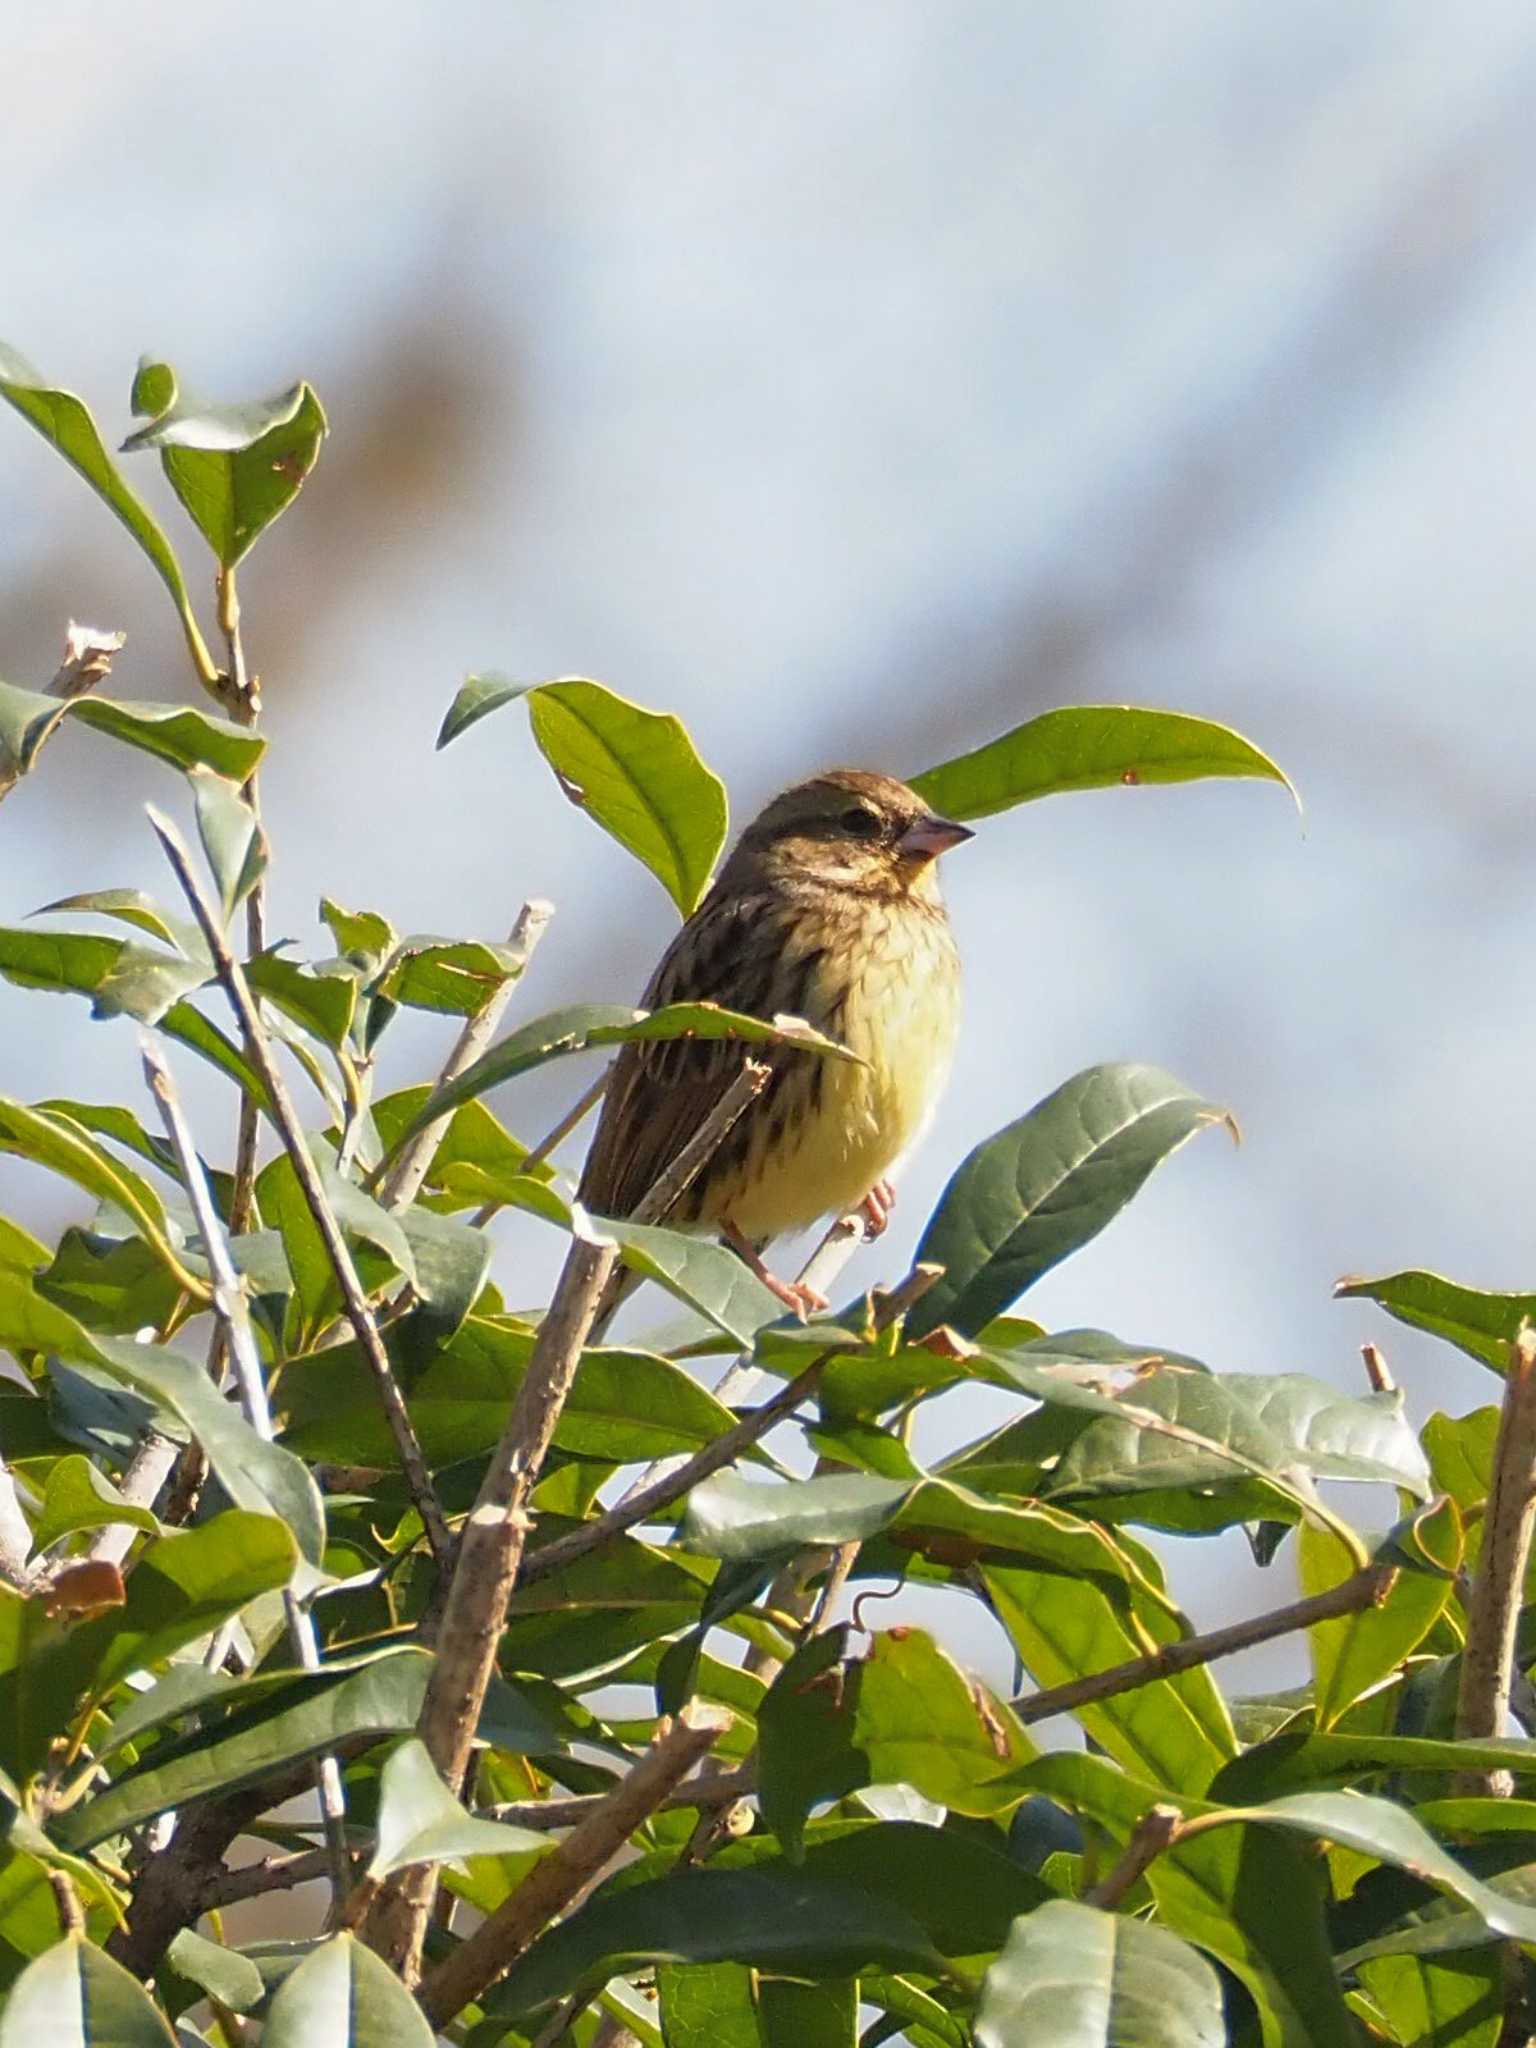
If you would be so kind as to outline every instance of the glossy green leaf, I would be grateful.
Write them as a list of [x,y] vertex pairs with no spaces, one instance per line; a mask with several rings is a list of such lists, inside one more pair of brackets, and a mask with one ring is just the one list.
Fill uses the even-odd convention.
[[1408,1270],[1377,1278],[1350,1278],[1336,1283],[1335,1297],[1372,1300],[1401,1322],[1443,1339],[1502,1375],[1507,1367],[1510,1348],[1523,1322],[1536,1320],[1536,1294],[1490,1293],[1463,1287],[1438,1275],[1420,1270]]
[[262,2034],[263,2048],[432,2048],[434,2036],[417,2003],[386,1964],[349,1934],[335,1934],[307,1955],[282,1983],[273,1998]]
[[531,685],[513,683],[498,673],[469,674],[458,691],[440,727],[435,746],[440,751],[481,718],[524,695]]
[[217,1697],[228,1709],[189,1735],[158,1744],[141,1763],[125,1771],[100,1793],[55,1819],[54,1832],[67,1848],[81,1850],[154,1816],[208,1794],[258,1782],[282,1768],[357,1737],[394,1735],[415,1729],[432,1663],[429,1653],[407,1646],[366,1657],[340,1660],[316,1672],[268,1676],[225,1689]]
[[565,793],[657,876],[685,917],[699,906],[727,834],[727,807],[724,786],[699,757],[680,719],[643,709],[593,681],[576,678],[538,685],[526,694],[534,739],[554,770]]
[[1271,760],[1235,731],[1210,721],[1178,713],[1127,706],[1088,706],[1051,709],[976,750],[912,777],[910,785],[943,815],[963,820],[986,817],[1045,795],[1113,786],[1182,782],[1213,777],[1261,778],[1277,782],[1295,795],[1287,777]]
[[946,1808],[974,1815],[988,1815],[1012,1803],[1009,1794],[992,1789],[1001,1769],[1033,1752],[1010,1711],[970,1684],[924,1631],[903,1627],[876,1635],[867,1658],[850,1657],[850,1629],[836,1626],[813,1637],[781,1670],[758,1710],[759,1784],[764,1818],[794,1861],[803,1854],[804,1824],[813,1806],[870,1785],[905,1784]]
[[917,1304],[908,1320],[908,1336],[920,1336],[945,1323],[969,1335],[1007,1307],[1038,1278],[1095,1236],[1132,1198],[1158,1163],[1202,1128],[1229,1120],[1226,1112],[1197,1096],[1159,1068],[1132,1064],[1093,1067],[1073,1078],[1020,1119],[977,1147],[954,1173],[918,1246],[917,1259],[941,1264],[944,1274]]
[[471,1855],[540,1854],[553,1846],[553,1837],[525,1828],[470,1816],[447,1789],[422,1741],[413,1737],[395,1748],[382,1771],[374,1853],[367,1874],[378,1879],[413,1864],[458,1860]]
[[221,908],[226,922],[262,876],[268,861],[267,841],[255,812],[246,801],[237,782],[206,768],[194,767],[187,771],[193,791],[199,838],[218,887]]
[[8,1995],[0,2021],[0,2048],[36,2048],[44,2040],[56,2048],[176,2048],[171,2029],[145,1990],[123,1966],[79,1936],[71,1936],[49,1948],[23,1971]]
[[0,344],[0,397],[10,403],[88,482],[129,531],[161,577],[173,598],[196,670],[205,685],[213,683],[218,673],[195,620],[183,573],[172,548],[154,518],[124,480],[109,455],[89,408],[74,394],[50,385],[11,349]]
[[1215,1972],[1193,1946],[1163,1928],[1062,1898],[1015,1922],[1004,1949],[983,1980],[975,2024],[976,2048],[1016,2048],[1019,2043],[1050,2040],[1053,2048],[1223,2048],[1228,2039],[1220,1985]]
[[179,393],[171,367],[144,359],[134,385],[134,410],[157,415],[123,442],[124,452],[156,448],[172,487],[222,565],[232,568],[298,493],[316,461],[328,424],[317,397],[306,382],[297,384],[271,399],[236,405],[210,405]]

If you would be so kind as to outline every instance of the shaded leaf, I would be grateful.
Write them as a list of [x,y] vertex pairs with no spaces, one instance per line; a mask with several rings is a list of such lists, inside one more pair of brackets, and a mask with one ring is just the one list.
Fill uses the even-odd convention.
[[649,712],[592,681],[576,678],[539,685],[526,694],[534,739],[555,771],[565,792],[656,875],[686,918],[699,905],[724,842],[728,815],[724,786],[698,756],[682,722],[673,715]]
[[285,957],[278,949],[271,949],[246,962],[245,975],[252,989],[330,1047],[339,1047],[350,1032],[358,995],[356,972],[344,966],[331,973]]
[[[1383,1603],[1315,1624],[1308,1631],[1313,1673],[1315,1711],[1319,1727],[1328,1728],[1355,1702],[1394,1672],[1422,1641],[1451,1598],[1461,1560],[1460,1516],[1453,1502],[1444,1498],[1414,1519],[1426,1526],[1415,1548],[1436,1558],[1440,1569],[1404,1569]],[[1301,1586],[1306,1595],[1324,1592],[1354,1574],[1358,1564],[1335,1533],[1319,1524],[1303,1524],[1297,1539]]]
[[983,1980],[974,2029],[977,2048],[1009,2048],[1029,2040],[1050,2041],[1053,2048],[1222,2048],[1228,2040],[1220,1985],[1214,1970],[1192,1946],[1165,1929],[1062,1898],[1015,1922],[1004,1949]]
[[[34,917],[81,910],[128,923],[189,956],[205,951],[198,927],[191,920],[170,916],[147,892],[131,889],[111,889],[84,892],[55,900],[33,912]],[[94,987],[99,979],[99,975],[70,985],[78,987]]]
[[267,744],[260,734],[222,717],[179,704],[116,701],[93,694],[70,701],[69,714],[77,720],[184,770],[199,766],[236,782],[244,781],[256,767]]
[[1095,1236],[1134,1195],[1158,1163],[1203,1127],[1228,1120],[1226,1114],[1156,1067],[1132,1064],[1093,1067],[1074,1077],[1023,1117],[977,1147],[951,1178],[918,1247],[917,1259],[941,1264],[944,1274],[916,1305],[907,1323],[908,1336],[921,1336],[945,1323],[972,1335],[1047,1271]]
[[513,683],[496,673],[489,672],[482,674],[471,674],[466,677],[442,722],[436,741],[436,749],[440,751],[481,718],[524,695],[531,686]]
[[753,1993],[751,1972],[743,1965],[727,1963],[685,1965],[660,1963],[655,1974],[665,2048],[763,2048]]
[[1274,780],[1296,795],[1287,777],[1269,758],[1231,729],[1185,714],[1126,706],[1086,706],[1051,709],[978,749],[911,778],[911,786],[941,814],[963,820],[989,816],[1045,795],[1119,785],[1181,782],[1211,777],[1250,777]]
[[858,1981],[851,1978],[813,1983],[763,1976],[758,1983],[758,2002],[763,2048],[855,2048],[860,1999]]
[[196,767],[187,770],[193,791],[199,837],[218,888],[221,908],[226,923],[260,878],[267,864],[268,852],[265,836],[253,809],[244,798],[238,783],[208,769]]

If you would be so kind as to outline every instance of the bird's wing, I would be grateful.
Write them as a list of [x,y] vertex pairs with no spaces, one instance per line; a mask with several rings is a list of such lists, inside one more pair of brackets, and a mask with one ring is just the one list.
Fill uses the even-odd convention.
[[[723,1096],[748,1056],[764,1058],[776,1069],[808,1055],[723,1040],[677,1039],[626,1044],[615,1063],[579,1189],[579,1199],[597,1214],[628,1215]],[[794,976],[786,990],[784,917],[782,907],[763,895],[731,895],[707,900],[676,936],[641,999],[648,1009],[679,1001],[708,1001],[765,1019],[793,1006]],[[779,1078],[777,1071],[765,1092],[729,1134],[712,1164],[716,1170],[744,1158],[750,1120],[772,1095]],[[691,1208],[686,1196],[675,1213],[687,1219]]]

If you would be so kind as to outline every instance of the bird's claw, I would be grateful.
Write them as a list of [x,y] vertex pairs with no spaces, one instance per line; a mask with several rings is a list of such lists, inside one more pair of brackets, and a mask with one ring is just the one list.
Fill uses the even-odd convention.
[[889,1180],[881,1179],[874,1184],[860,1204],[857,1213],[863,1218],[865,1241],[873,1240],[882,1234],[886,1228],[896,1200],[896,1190]]
[[786,1282],[763,1266],[759,1276],[770,1290],[801,1322],[805,1322],[810,1314],[824,1312],[829,1308],[828,1297],[802,1282]]

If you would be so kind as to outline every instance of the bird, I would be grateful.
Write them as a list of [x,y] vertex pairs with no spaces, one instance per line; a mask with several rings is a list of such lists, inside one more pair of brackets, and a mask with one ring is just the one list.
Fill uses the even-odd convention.
[[762,1260],[766,1242],[829,1215],[858,1210],[871,1237],[884,1228],[894,1199],[889,1170],[923,1133],[949,1075],[960,1017],[960,961],[936,875],[939,856],[974,836],[969,827],[936,814],[916,791],[887,774],[834,767],[784,790],[744,829],[710,889],[668,947],[640,999],[646,1009],[700,1000],[769,1020],[784,1012],[803,1018],[858,1057],[852,1062],[789,1046],[766,1049],[731,1039],[642,1041],[624,1045],[611,1070],[577,1198],[594,1215],[623,1218],[632,1212],[752,1057],[767,1059],[771,1076],[666,1216],[670,1226],[707,1226],[743,1258],[779,1301],[801,1318],[828,1305],[813,1289],[778,1278]]

